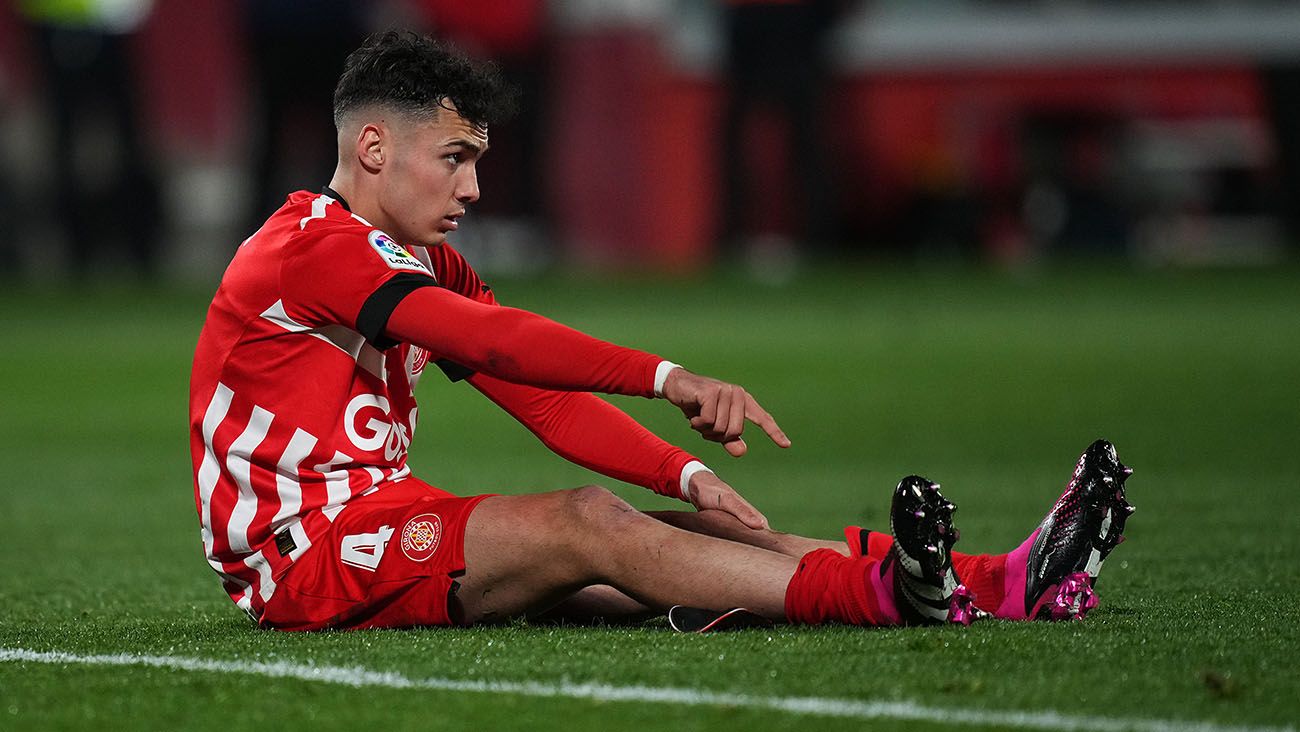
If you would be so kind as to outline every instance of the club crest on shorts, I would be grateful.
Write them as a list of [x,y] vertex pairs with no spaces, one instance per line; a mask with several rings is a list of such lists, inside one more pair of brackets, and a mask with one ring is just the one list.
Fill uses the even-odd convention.
[[413,271],[430,274],[425,265],[407,250],[382,231],[372,230],[368,236],[368,241],[389,268]]
[[430,558],[437,550],[442,537],[443,527],[440,517],[436,514],[429,513],[415,516],[408,520],[402,529],[400,539],[401,548],[406,556],[413,561],[422,562]]

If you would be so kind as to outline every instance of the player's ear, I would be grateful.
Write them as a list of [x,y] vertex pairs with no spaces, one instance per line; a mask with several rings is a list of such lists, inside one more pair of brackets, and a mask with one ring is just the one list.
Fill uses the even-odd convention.
[[372,173],[378,172],[384,165],[389,136],[388,131],[381,126],[374,123],[363,125],[359,131],[356,140],[356,156],[363,168]]

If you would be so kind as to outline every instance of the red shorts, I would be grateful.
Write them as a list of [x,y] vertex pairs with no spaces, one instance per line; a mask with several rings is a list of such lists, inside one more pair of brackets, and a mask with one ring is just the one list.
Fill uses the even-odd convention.
[[452,625],[447,606],[455,576],[464,572],[464,531],[471,511],[487,496],[457,497],[414,478],[410,478],[349,502],[323,535],[282,576],[260,619],[261,627],[294,631]]

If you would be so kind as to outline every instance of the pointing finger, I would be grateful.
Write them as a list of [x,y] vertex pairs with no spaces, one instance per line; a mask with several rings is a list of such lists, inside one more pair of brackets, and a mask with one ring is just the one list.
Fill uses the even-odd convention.
[[773,442],[784,449],[790,447],[791,442],[769,413],[761,407],[753,397],[746,394],[746,415],[749,420],[763,429]]

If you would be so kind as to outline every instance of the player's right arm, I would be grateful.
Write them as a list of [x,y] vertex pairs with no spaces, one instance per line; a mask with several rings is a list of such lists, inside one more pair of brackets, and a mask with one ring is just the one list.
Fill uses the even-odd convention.
[[[772,417],[741,387],[675,367],[663,372],[664,359],[649,353],[608,343],[528,311],[475,301],[439,287],[425,287],[410,292],[393,309],[382,331],[388,338],[413,343],[467,367],[510,382],[557,390],[594,392],[651,397],[660,395],[681,409],[697,432],[707,439],[722,443],[731,455],[739,457],[748,450],[741,436],[746,421],[757,423],[778,446],[788,447],[791,443]],[[661,389],[656,389],[657,375],[664,376]]]
[[395,341],[412,343],[474,371],[485,373],[506,381],[550,389],[654,397],[655,374],[662,357],[608,343],[531,312],[494,304],[485,304],[440,287],[424,287],[408,293],[392,311],[382,332]]
[[779,446],[790,444],[769,415],[739,387],[666,366],[659,356],[599,340],[533,313],[500,305],[458,254],[444,245],[428,252],[436,259],[437,279],[427,267],[377,230],[359,226],[343,208],[324,195],[312,202],[312,214],[300,223],[302,234],[290,243],[279,273],[284,312],[293,322],[313,327],[339,323],[356,331],[381,350],[397,342],[410,342],[465,368],[507,381],[547,389],[666,398],[685,412],[693,427],[708,439],[722,442],[731,454],[739,456],[746,450],[740,436],[746,419],[760,425]]

